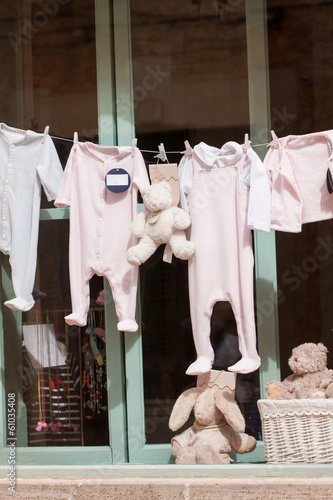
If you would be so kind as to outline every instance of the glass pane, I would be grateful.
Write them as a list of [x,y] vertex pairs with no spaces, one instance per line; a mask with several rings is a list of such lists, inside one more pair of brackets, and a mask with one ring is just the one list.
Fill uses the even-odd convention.
[[[299,135],[328,130],[332,128],[333,105],[331,97],[332,87],[332,66],[329,62],[333,55],[332,27],[333,4],[316,1],[300,4],[296,2],[284,3],[283,8],[276,2],[268,1],[270,84],[272,119],[272,125],[278,136]],[[332,268],[333,264],[331,244],[332,219],[304,224],[301,233],[296,234],[279,231],[276,232],[279,298],[279,320],[281,373],[282,379],[291,373],[287,363],[293,348],[305,342],[323,342],[329,350],[328,365],[332,369],[333,350],[332,323],[333,319],[332,302]],[[326,160],[324,165],[319,163],[311,165],[311,170],[316,169],[323,178],[323,190],[327,190],[326,183]],[[327,142],[327,159],[331,152]],[[307,166],[303,165],[305,179]]]
[[[243,144],[245,133],[249,132],[249,116],[245,11],[245,2],[233,2],[232,8],[221,2],[178,2],[174,0],[156,4],[131,0],[131,15],[135,126],[138,145],[143,152],[147,164],[156,164],[155,154],[146,151],[156,151],[159,143],[163,143],[167,151],[184,151],[184,141],[188,140],[192,146],[202,141],[219,148],[227,141],[233,140]],[[146,440],[148,444],[169,442],[173,434],[168,428],[168,419],[175,400],[184,390],[196,384],[196,378],[185,375],[186,368],[196,359],[193,342],[188,295],[187,263],[173,257],[172,265],[162,261],[163,247],[141,267],[144,388],[145,404]],[[233,314],[228,304],[218,303],[215,307],[211,322],[211,336],[215,351],[214,369],[225,369],[240,358]],[[257,373],[238,377],[236,395],[246,417],[247,431],[258,437],[258,418],[256,403],[259,394]],[[178,153],[169,153],[168,162],[179,162],[183,156]]]
[[[87,446],[108,445],[108,425],[106,379],[104,307],[98,299],[102,284],[100,277],[93,278],[90,283],[91,307],[89,314],[87,328],[68,326],[63,318],[71,309],[68,275],[68,220],[63,221],[40,222],[40,238],[35,286],[34,290],[35,306],[29,311],[22,314],[22,333],[5,327],[6,358],[11,359],[14,345],[22,335],[22,353],[18,358],[23,360],[18,370],[23,380],[18,382],[21,387],[26,415],[26,434],[28,446],[64,446],[83,445]],[[6,371],[9,385],[12,381],[13,368],[8,367]],[[6,325],[10,325],[10,319],[14,320],[12,312],[5,313]]]
[[[22,332],[17,329],[13,311],[5,311],[5,333],[6,359],[11,360],[16,349],[18,352],[16,358],[21,361],[14,366],[6,365],[7,386],[12,386],[14,382],[13,377],[20,377],[15,388],[22,396],[22,402],[26,419],[20,422],[21,433],[26,436],[26,445],[31,446],[93,446],[109,444],[106,380],[105,326],[104,307],[99,295],[102,285],[101,278],[93,277],[90,283],[91,306],[86,329],[67,325],[63,317],[70,312],[71,308],[68,274],[68,220],[62,221],[40,222],[40,238],[35,286],[34,291],[35,305],[31,310],[22,314]],[[21,342],[22,352],[18,351]]]
[[[34,291],[35,307],[21,315],[4,307],[4,322],[6,373],[6,384],[18,393],[21,416],[19,421],[20,445],[37,446],[109,445],[106,383],[104,303],[97,300],[103,287],[103,278],[94,276],[90,283],[91,307],[87,326],[95,330],[68,326],[63,318],[71,309],[68,270],[68,220],[46,220],[40,223],[37,268]],[[73,133],[77,131],[80,140],[98,141],[98,122],[95,23],[95,0],[84,0],[79,4],[65,0],[39,2],[29,1],[2,2],[0,8],[1,43],[0,54],[3,71],[1,80],[0,121],[13,128],[43,132],[47,125],[64,168],[72,145]],[[3,290],[12,299],[11,271],[7,257],[3,257]],[[53,201],[48,202],[43,192],[41,208],[54,208]]]
[[[96,141],[98,133],[96,62],[94,0],[85,0],[80,3],[80,10],[74,3],[67,0],[44,2],[22,1],[2,2],[0,9],[2,43],[0,50],[2,68],[6,68],[0,83],[1,96],[0,107],[0,120],[10,126],[42,132],[48,124],[50,128],[50,135],[72,139],[75,130],[80,138]],[[43,195],[42,207],[54,207]],[[58,143],[61,157],[64,141]]]

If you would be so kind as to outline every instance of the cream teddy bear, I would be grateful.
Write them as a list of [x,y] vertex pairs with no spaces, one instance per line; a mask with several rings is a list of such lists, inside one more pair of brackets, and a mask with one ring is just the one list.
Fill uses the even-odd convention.
[[172,207],[172,199],[171,188],[167,182],[163,181],[159,183],[151,185],[141,191],[145,210],[135,217],[131,225],[131,232],[140,240],[138,244],[129,248],[126,255],[128,262],[134,265],[139,265],[146,261],[156,250],[160,245],[165,243],[170,246],[174,255],[180,259],[186,260],[192,257],[194,253],[194,247],[193,243],[187,240],[184,230],[190,226],[190,219],[188,214],[180,208],[176,207]]
[[[172,431],[180,429],[187,421],[193,408],[195,420],[194,424],[180,434],[171,439],[172,451],[176,464],[230,464],[230,451],[242,454],[252,451],[256,446],[255,438],[244,433],[245,427],[245,421],[234,398],[233,390],[225,385],[220,387],[214,376],[215,369],[202,376],[208,376],[210,381],[202,381],[201,376],[198,377],[198,385],[183,392],[176,401],[171,413],[169,421],[169,426]],[[227,373],[228,377],[236,375]],[[226,372],[221,372],[222,378]]]
[[284,399],[326,397],[325,388],[328,395],[332,389],[326,390],[332,380],[333,370],[327,369],[327,348],[321,343],[304,343],[293,349],[292,354],[288,361],[289,366],[293,373],[284,379],[284,381],[271,381],[265,385],[267,399]]
[[325,380],[321,383],[320,390],[321,391],[324,393],[324,397],[328,399],[331,398],[333,398],[333,375],[332,373],[331,377]]

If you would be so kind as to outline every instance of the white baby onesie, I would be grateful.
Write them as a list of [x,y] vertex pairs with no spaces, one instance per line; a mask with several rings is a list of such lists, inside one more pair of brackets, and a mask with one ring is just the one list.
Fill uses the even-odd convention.
[[13,310],[28,311],[34,306],[34,300],[32,294],[36,271],[39,224],[39,215],[42,185],[48,201],[55,199],[62,178],[63,170],[52,140],[47,134],[43,143],[44,135],[30,131],[26,131],[10,127],[1,122],[0,127],[0,196],[1,200],[0,211],[1,222],[0,249],[3,253],[9,255],[15,298],[6,301],[5,305]]

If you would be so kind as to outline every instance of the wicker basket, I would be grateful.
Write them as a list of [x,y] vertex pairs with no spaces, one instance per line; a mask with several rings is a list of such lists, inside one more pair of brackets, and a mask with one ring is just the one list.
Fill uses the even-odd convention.
[[261,400],[257,402],[262,422],[263,428],[266,461],[272,463],[333,463],[333,399],[295,399],[293,400]]

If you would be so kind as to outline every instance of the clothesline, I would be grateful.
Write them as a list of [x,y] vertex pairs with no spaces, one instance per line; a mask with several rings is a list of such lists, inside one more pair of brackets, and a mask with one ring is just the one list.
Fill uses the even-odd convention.
[[65,141],[72,142],[73,142],[73,139],[71,139],[60,137],[50,135],[51,138]]
[[[166,154],[180,154],[184,153],[184,149],[183,151],[165,151]],[[148,150],[140,149],[140,148],[138,149],[142,152],[149,153],[158,153],[159,151]],[[265,143],[264,144],[260,144],[252,145],[251,143],[251,147],[267,146],[271,143]]]
[[[64,138],[50,135],[50,137],[54,139],[67,141],[70,142],[74,142],[74,140],[72,139]],[[143,153],[159,153],[159,151],[155,150],[147,150],[139,148],[138,149]],[[184,150],[178,151],[165,151],[165,154],[180,154],[184,153]],[[256,144],[251,144],[251,147],[256,147],[267,146],[271,143],[269,141],[268,143]]]
[[[59,136],[54,136],[49,134],[52,139],[60,140],[68,142],[73,142],[74,144],[74,138],[72,139],[66,138]],[[148,150],[137,148],[143,153],[161,153],[161,150]],[[271,142],[259,144],[251,144],[251,141],[248,141],[253,149],[253,147],[256,147],[269,146]],[[183,154],[185,150],[177,151],[167,151],[163,150],[165,154]],[[49,127],[45,127],[47,128],[42,132],[37,132],[40,133],[46,133],[46,129]],[[77,141],[80,142],[88,142],[86,141]]]

